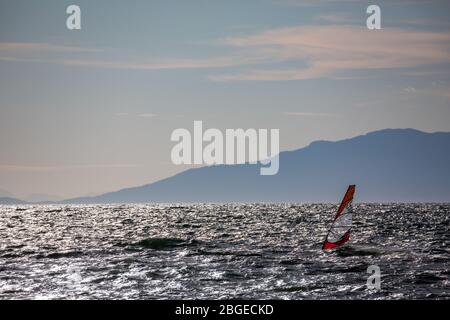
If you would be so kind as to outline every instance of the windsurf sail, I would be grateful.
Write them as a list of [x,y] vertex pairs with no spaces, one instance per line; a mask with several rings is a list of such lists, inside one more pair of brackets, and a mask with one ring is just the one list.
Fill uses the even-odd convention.
[[328,232],[322,247],[323,250],[327,250],[341,247],[344,244],[349,241],[352,223],[353,208],[352,207],[353,198],[355,191],[355,185],[350,185],[342,201],[336,214],[333,222]]

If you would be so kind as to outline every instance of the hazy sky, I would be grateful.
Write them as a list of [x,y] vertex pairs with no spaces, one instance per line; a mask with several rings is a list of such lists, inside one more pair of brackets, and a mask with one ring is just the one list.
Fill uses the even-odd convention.
[[[318,139],[339,140],[379,129],[410,127],[426,131],[450,131],[450,4],[446,1],[393,0],[389,1],[275,0],[232,0],[124,1],[0,0],[0,188],[21,197],[37,193],[68,197],[99,193],[152,182],[187,168],[172,165],[170,133],[177,128],[192,128],[194,120],[203,120],[204,126],[211,128],[280,128],[280,150],[296,149]],[[367,4],[379,4],[382,11],[382,30],[369,31],[365,26]],[[71,4],[80,5],[82,14],[82,30],[70,32],[66,27],[66,7]]]

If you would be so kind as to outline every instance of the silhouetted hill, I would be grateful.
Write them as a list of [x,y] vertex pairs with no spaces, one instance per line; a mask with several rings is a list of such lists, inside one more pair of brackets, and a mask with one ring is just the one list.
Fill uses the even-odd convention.
[[125,189],[95,197],[67,200],[66,203],[135,203],[160,202],[338,202],[349,184],[357,184],[356,201],[367,202],[450,202],[450,133],[426,133],[411,129],[386,129],[349,139],[335,142],[317,141],[302,149],[280,153],[280,170],[276,176],[259,176],[259,165],[239,165],[229,166],[223,165],[191,169],[166,179],[144,186]]
[[0,189],[0,198],[3,197],[13,197],[13,195],[7,191],[1,188]]
[[27,202],[18,199],[7,197],[0,197],[0,205],[18,205],[27,204]]

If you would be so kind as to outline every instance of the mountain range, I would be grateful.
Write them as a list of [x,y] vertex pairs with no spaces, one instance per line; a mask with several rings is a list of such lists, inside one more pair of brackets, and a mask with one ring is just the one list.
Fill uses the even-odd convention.
[[370,202],[450,202],[450,133],[441,132],[427,133],[412,129],[386,129],[348,139],[334,142],[326,141],[317,141],[304,148],[280,153],[280,169],[278,174],[273,176],[260,176],[259,171],[260,166],[247,164],[235,165],[221,165],[190,169],[176,175],[148,185],[125,189],[93,197],[86,197],[66,200],[62,203],[137,203],[162,202],[337,202],[349,184],[357,184],[357,201]]
[[[260,176],[260,166],[247,164],[235,165],[219,165],[190,169],[171,177],[147,185],[125,189],[92,197],[75,198],[57,202],[63,204],[122,203],[179,202],[338,202],[349,184],[357,184],[356,202],[450,202],[450,133],[441,132],[427,133],[412,129],[386,129],[339,141],[316,141],[304,148],[280,153],[280,170],[276,176]],[[2,197],[0,204],[25,204],[24,201],[7,197]]]
[[13,195],[7,191],[1,188],[0,189],[0,197],[13,197]]
[[28,204],[27,202],[19,199],[8,197],[0,197],[0,205],[21,205]]

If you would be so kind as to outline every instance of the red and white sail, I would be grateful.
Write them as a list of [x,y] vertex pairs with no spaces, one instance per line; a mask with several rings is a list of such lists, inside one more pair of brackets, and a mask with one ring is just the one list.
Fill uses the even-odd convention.
[[352,223],[352,219],[353,211],[352,204],[353,198],[355,191],[355,185],[350,185],[339,207],[332,225],[328,232],[322,247],[323,250],[327,250],[336,248],[340,247],[346,243],[350,239],[350,235]]

